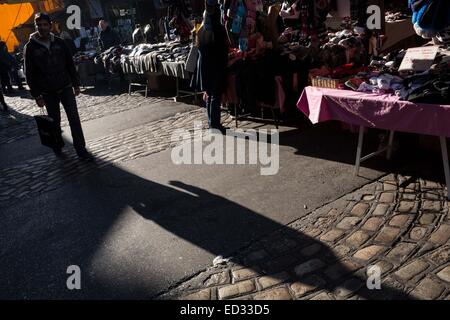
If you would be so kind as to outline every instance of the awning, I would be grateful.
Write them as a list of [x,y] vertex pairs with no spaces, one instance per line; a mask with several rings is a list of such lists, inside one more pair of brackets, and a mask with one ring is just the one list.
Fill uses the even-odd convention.
[[40,1],[38,0],[0,0],[0,4],[15,4],[26,3],[30,3]]
[[9,51],[13,51],[15,46],[20,44],[19,40],[13,32],[14,27],[25,23],[31,19],[35,11],[31,3],[21,3],[19,4],[0,4],[0,39],[6,42]]
[[14,47],[23,44],[23,42],[27,41],[30,33],[34,31],[33,20],[33,16],[35,12],[45,12],[53,16],[58,16],[64,8],[63,0],[0,0],[0,39],[6,41],[9,52],[10,51],[14,50]]

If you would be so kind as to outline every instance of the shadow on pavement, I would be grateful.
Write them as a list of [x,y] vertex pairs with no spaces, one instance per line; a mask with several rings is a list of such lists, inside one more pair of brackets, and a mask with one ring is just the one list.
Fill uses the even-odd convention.
[[[328,122],[312,126],[305,123],[298,129],[280,133],[280,145],[296,148],[295,154],[309,157],[354,165],[357,151],[358,133],[347,130],[343,130],[341,124],[337,122]],[[361,163],[361,168],[367,168],[397,174],[412,175],[445,184],[445,179],[440,148],[433,151],[423,149],[419,143],[419,135],[415,134],[396,132],[394,138],[394,147],[391,159],[387,160],[384,153]],[[382,135],[387,142],[387,134],[385,130],[371,129],[365,132],[362,156],[369,154],[378,150]],[[430,137],[438,141],[439,137]],[[302,139],[298,139],[300,132]]]
[[[267,218],[260,214],[220,196],[173,178],[169,185],[164,185],[144,179],[115,165],[99,168],[93,163],[77,163],[72,167],[62,166],[65,160],[61,159],[61,167],[65,170],[83,170],[87,165],[92,167],[90,172],[65,182],[65,187],[44,193],[27,206],[3,208],[1,227],[4,241],[0,250],[0,299],[109,299],[154,298],[167,287],[166,277],[175,282],[181,279],[170,279],[182,263],[175,255],[182,254],[187,243],[214,255],[230,256],[248,244],[274,231],[296,243],[297,250],[292,250],[281,259],[282,263],[277,265],[266,261],[258,266],[244,260],[237,262],[249,268],[270,274],[308,262],[303,275],[297,276],[291,275],[291,282],[297,281],[331,291],[340,288],[351,290],[367,287],[365,276],[354,275],[351,282],[342,283],[342,276],[318,284],[312,276],[332,266],[334,271],[344,276],[352,273],[325,244],[300,232]],[[382,289],[374,293],[364,289],[358,291],[358,295],[367,299],[409,299],[408,295],[384,284]],[[72,292],[66,288],[67,267],[73,264],[80,266],[82,273],[82,290]],[[302,255],[299,249],[316,244],[318,251],[312,256]],[[359,272],[366,273],[362,265]]]

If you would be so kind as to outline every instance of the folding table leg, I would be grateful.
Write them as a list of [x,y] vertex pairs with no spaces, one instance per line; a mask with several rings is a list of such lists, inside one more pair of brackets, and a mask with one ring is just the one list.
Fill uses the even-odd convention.
[[176,77],[176,97],[174,97],[174,101],[177,102],[178,102],[179,98],[179,79],[180,78]]
[[355,167],[354,176],[357,176],[359,173],[360,163],[362,150],[363,140],[364,130],[364,126],[360,126],[359,131],[358,143],[356,159]]
[[[238,103],[236,103],[234,107],[235,115],[235,127],[238,128],[238,117],[237,113]],[[240,106],[240,103],[239,104]]]
[[386,158],[388,159],[386,160],[390,160],[392,153],[393,140],[394,136],[394,132],[395,131],[391,130],[389,136],[388,146]]
[[442,154],[443,162],[445,177],[446,184],[447,188],[447,197],[450,201],[450,174],[447,149],[446,141],[446,137],[441,136],[440,138],[441,150]]

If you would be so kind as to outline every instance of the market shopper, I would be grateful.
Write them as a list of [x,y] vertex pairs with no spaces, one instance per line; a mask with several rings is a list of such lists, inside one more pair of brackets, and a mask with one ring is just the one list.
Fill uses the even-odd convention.
[[13,90],[10,79],[10,71],[13,66],[14,58],[8,53],[6,44],[4,41],[0,41],[0,79],[2,86],[3,91],[7,93],[11,93],[14,91]]
[[224,92],[226,84],[226,76],[228,60],[228,44],[226,31],[220,21],[220,8],[216,0],[207,0],[205,4],[204,20],[200,28],[197,33],[197,44],[199,51],[199,67],[197,71],[201,89],[207,92],[207,101],[206,105],[209,127],[213,129],[224,131],[224,127],[220,124],[220,117],[221,113],[220,108],[222,95]]
[[119,36],[118,35],[109,25],[105,20],[100,20],[99,23],[100,32],[98,40],[98,42],[102,52],[110,48],[115,46],[120,45],[121,41]]
[[16,59],[13,55],[9,53],[5,42],[0,40],[0,69],[1,77],[5,86],[5,89],[12,93],[12,89],[11,79],[18,88],[20,91],[26,89],[23,87],[21,78],[19,76],[19,67]]
[[[36,100],[37,105],[41,108],[46,107],[48,114],[55,122],[60,136],[61,136],[61,128],[60,123],[61,119],[60,108],[60,103],[62,103],[68,118],[73,140],[73,144],[80,159],[91,161],[92,157],[85,148],[85,141],[82,128],[79,117],[75,96],[80,95],[79,78],[69,49],[63,40],[50,32],[51,26],[51,17],[44,13],[37,13],[35,16],[35,25],[37,32],[30,35],[30,40],[25,46],[24,52],[25,60],[25,69],[26,79],[32,95]],[[62,139],[60,145],[54,148],[55,154],[60,155],[64,143]]]

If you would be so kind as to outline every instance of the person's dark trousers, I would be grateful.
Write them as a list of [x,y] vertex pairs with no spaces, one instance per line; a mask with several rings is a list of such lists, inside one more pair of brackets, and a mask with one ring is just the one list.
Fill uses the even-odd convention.
[[1,82],[4,92],[8,92],[8,91],[12,90],[12,88],[11,84],[8,70],[3,68],[1,69],[0,70],[0,76]]
[[60,124],[61,120],[60,103],[62,104],[65,110],[69,123],[73,140],[73,145],[77,152],[85,150],[85,141],[83,132],[78,112],[77,107],[75,96],[72,88],[65,88],[60,92],[56,93],[44,94],[43,96],[48,114],[55,122],[60,135],[61,135],[61,126]]
[[207,96],[208,96],[206,105],[208,120],[209,128],[212,128],[219,129],[222,127],[220,122],[221,116],[221,112],[220,108],[221,104],[221,94],[220,94],[213,92],[207,92]]
[[15,67],[14,69],[13,69],[9,72],[10,76],[10,77],[13,81],[18,87],[20,89],[24,89],[22,83],[22,81],[19,76],[18,71]]

